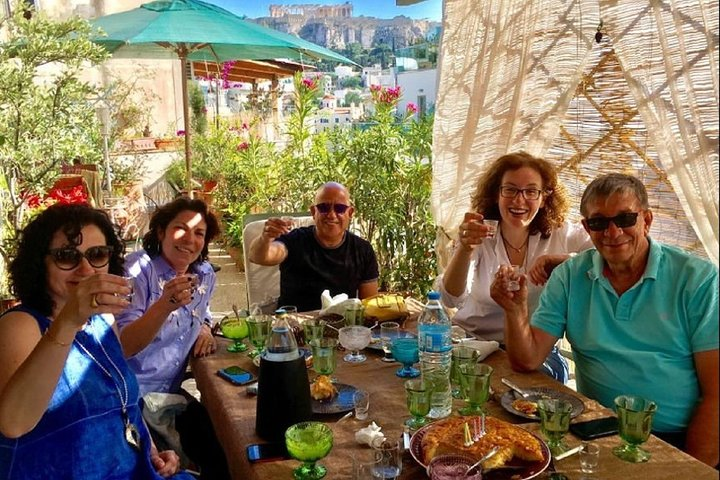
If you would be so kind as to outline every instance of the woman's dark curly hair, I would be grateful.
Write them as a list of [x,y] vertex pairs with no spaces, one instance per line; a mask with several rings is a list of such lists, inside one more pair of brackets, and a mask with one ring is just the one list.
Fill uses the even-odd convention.
[[210,211],[206,203],[198,199],[190,199],[186,197],[180,197],[158,208],[153,215],[150,221],[149,230],[143,237],[143,247],[151,258],[157,257],[161,252],[161,242],[159,237],[160,233],[164,231],[173,219],[177,217],[182,211],[193,211],[201,214],[206,224],[205,242],[200,255],[193,263],[193,265],[200,263],[207,260],[209,251],[209,244],[219,232],[219,224],[217,219],[214,214]]
[[17,296],[24,306],[30,307],[46,315],[51,315],[55,306],[48,291],[47,280],[48,275],[46,261],[51,242],[57,232],[62,232],[69,241],[63,246],[77,246],[83,242],[81,229],[89,225],[96,225],[106,238],[106,245],[113,247],[108,269],[110,274],[123,275],[124,246],[107,214],[86,204],[54,204],[41,213],[21,231],[17,254],[9,265],[9,270],[13,294]]
[[533,235],[539,232],[542,238],[548,238],[552,230],[561,226],[565,219],[568,209],[568,202],[564,187],[558,181],[557,173],[554,167],[547,161],[521,151],[501,156],[493,163],[488,168],[479,178],[476,189],[471,199],[473,209],[489,219],[501,220],[498,203],[503,175],[508,171],[513,171],[525,167],[529,167],[537,171],[541,176],[543,185],[544,205],[538,212],[529,227],[529,233]]

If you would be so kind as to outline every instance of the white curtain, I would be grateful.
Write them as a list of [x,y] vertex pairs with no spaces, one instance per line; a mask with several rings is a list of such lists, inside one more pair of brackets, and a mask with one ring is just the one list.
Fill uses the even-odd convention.
[[717,266],[719,249],[718,214],[718,101],[719,96],[718,61],[718,0],[668,0],[653,2],[630,0],[600,0],[602,16],[627,82],[662,165],[688,219],[710,258]]
[[573,95],[592,44],[592,39],[599,21],[598,2],[587,0],[532,0],[520,2],[513,0],[492,0],[479,3],[474,0],[445,0],[443,12],[443,32],[433,142],[433,184],[432,207],[435,220],[440,229],[438,250],[442,266],[447,245],[469,205],[469,198],[484,164],[507,152],[522,149],[541,156],[556,135],[569,101]]
[[604,32],[612,38],[626,78],[659,157],[687,215],[710,257],[718,262],[718,134],[717,1],[671,2],[580,0],[531,0],[524,2],[509,0],[445,0],[433,149],[433,215],[440,230],[438,249],[441,265],[445,264],[447,246],[468,206],[477,177],[487,163],[508,152],[522,149],[543,157],[558,136],[568,106],[583,75],[600,19],[604,22]]

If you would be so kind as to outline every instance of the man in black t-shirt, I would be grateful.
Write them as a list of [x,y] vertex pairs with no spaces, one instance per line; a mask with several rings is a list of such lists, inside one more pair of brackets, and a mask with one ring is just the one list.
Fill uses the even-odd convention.
[[320,295],[327,288],[332,296],[342,293],[362,299],[377,294],[379,272],[375,254],[370,243],[347,230],[354,212],[347,189],[339,183],[329,181],[318,190],[314,205],[309,208],[316,225],[292,230],[291,222],[277,218],[268,218],[262,234],[250,244],[249,261],[262,265],[280,265],[281,279],[279,305],[295,305],[300,312],[321,308]]

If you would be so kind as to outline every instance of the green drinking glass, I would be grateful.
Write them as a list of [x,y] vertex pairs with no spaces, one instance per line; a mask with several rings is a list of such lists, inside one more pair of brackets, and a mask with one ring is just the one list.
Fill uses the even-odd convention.
[[432,386],[423,380],[418,378],[405,381],[405,388],[406,392],[408,409],[412,417],[405,422],[406,425],[415,430],[429,423],[426,417],[429,413],[431,405]]
[[567,450],[567,446],[563,440],[569,429],[573,405],[568,401],[560,399],[548,398],[542,398],[537,401],[538,412],[541,422],[541,430],[547,441],[548,446],[553,455],[557,455]]
[[472,362],[475,350],[466,346],[454,346],[452,350],[451,363],[451,390],[453,398],[463,398],[462,394],[460,374],[460,366]]
[[302,325],[306,344],[310,344],[314,340],[323,338],[326,322],[321,320],[313,319],[308,319],[303,322]]
[[328,455],[333,445],[333,436],[332,431],[325,423],[309,421],[295,424],[288,428],[285,433],[285,440],[287,449],[291,457],[304,463],[293,471],[293,475],[296,480],[317,480],[323,478],[327,472],[326,467],[315,462]]
[[246,351],[248,347],[243,343],[243,339],[249,336],[249,329],[245,317],[233,315],[228,315],[223,318],[220,323],[220,330],[225,337],[234,341],[235,342],[227,347],[228,352],[242,352]]
[[313,370],[320,375],[326,375],[330,376],[335,371],[336,365],[336,359],[335,350],[338,343],[337,339],[331,338],[318,338],[310,341],[310,346],[312,350],[313,358]]
[[246,319],[249,331],[249,339],[255,348],[249,355],[253,358],[260,354],[270,333],[272,324],[270,316],[261,314],[251,316]]
[[647,462],[651,456],[649,452],[639,447],[641,444],[647,441],[651,431],[653,417],[657,409],[657,404],[653,401],[638,396],[622,395],[613,399],[618,417],[619,435],[623,441],[623,444],[613,449],[613,454],[623,460],[634,463]]
[[462,397],[466,400],[467,405],[459,410],[460,415],[479,415],[485,413],[484,406],[490,395],[490,381],[493,370],[492,366],[482,363],[470,362],[458,366],[460,375],[461,391]]

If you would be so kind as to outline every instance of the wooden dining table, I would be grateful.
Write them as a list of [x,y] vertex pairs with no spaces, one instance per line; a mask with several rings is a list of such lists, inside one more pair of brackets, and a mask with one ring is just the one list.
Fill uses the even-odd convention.
[[[296,459],[257,463],[249,462],[246,452],[247,445],[266,442],[255,433],[256,407],[256,396],[248,394],[246,387],[234,385],[216,375],[218,370],[235,364],[258,374],[258,369],[246,353],[231,353],[227,351],[228,340],[218,337],[218,348],[216,354],[192,360],[191,365],[203,403],[208,410],[218,437],[225,451],[233,480],[262,480],[293,479],[292,471],[300,464]],[[403,422],[410,417],[406,404],[404,379],[394,375],[400,365],[382,361],[382,351],[365,349],[367,360],[353,365],[342,360],[343,352],[337,352],[337,366],[334,376],[340,382],[370,391],[369,419],[361,421],[352,418],[337,422],[344,414],[314,415],[312,419],[327,423],[333,430],[334,443],[329,455],[320,461],[327,469],[326,479],[352,479],[352,460],[354,456],[366,454],[370,447],[355,441],[355,432],[375,421],[387,438],[399,438],[403,430]],[[551,468],[558,472],[563,472],[568,479],[590,478],[602,479],[718,479],[717,471],[654,436],[642,446],[651,453],[651,459],[646,463],[634,464],[623,461],[613,455],[611,449],[622,442],[617,434],[592,441],[600,446],[599,468],[593,476],[581,473],[578,454],[552,463]],[[579,422],[612,415],[612,411],[540,373],[518,373],[511,370],[506,351],[497,350],[482,361],[494,368],[491,381],[492,395],[486,406],[489,415],[521,426],[540,436],[538,423],[512,414],[501,405],[500,398],[509,389],[500,381],[504,376],[525,388],[549,387],[577,397],[583,402],[584,410],[573,422]],[[414,460],[409,452],[405,452],[400,479],[420,479],[427,478],[424,468]],[[565,439],[570,448],[582,443],[570,432]],[[453,415],[465,403],[460,400],[454,400]]]

